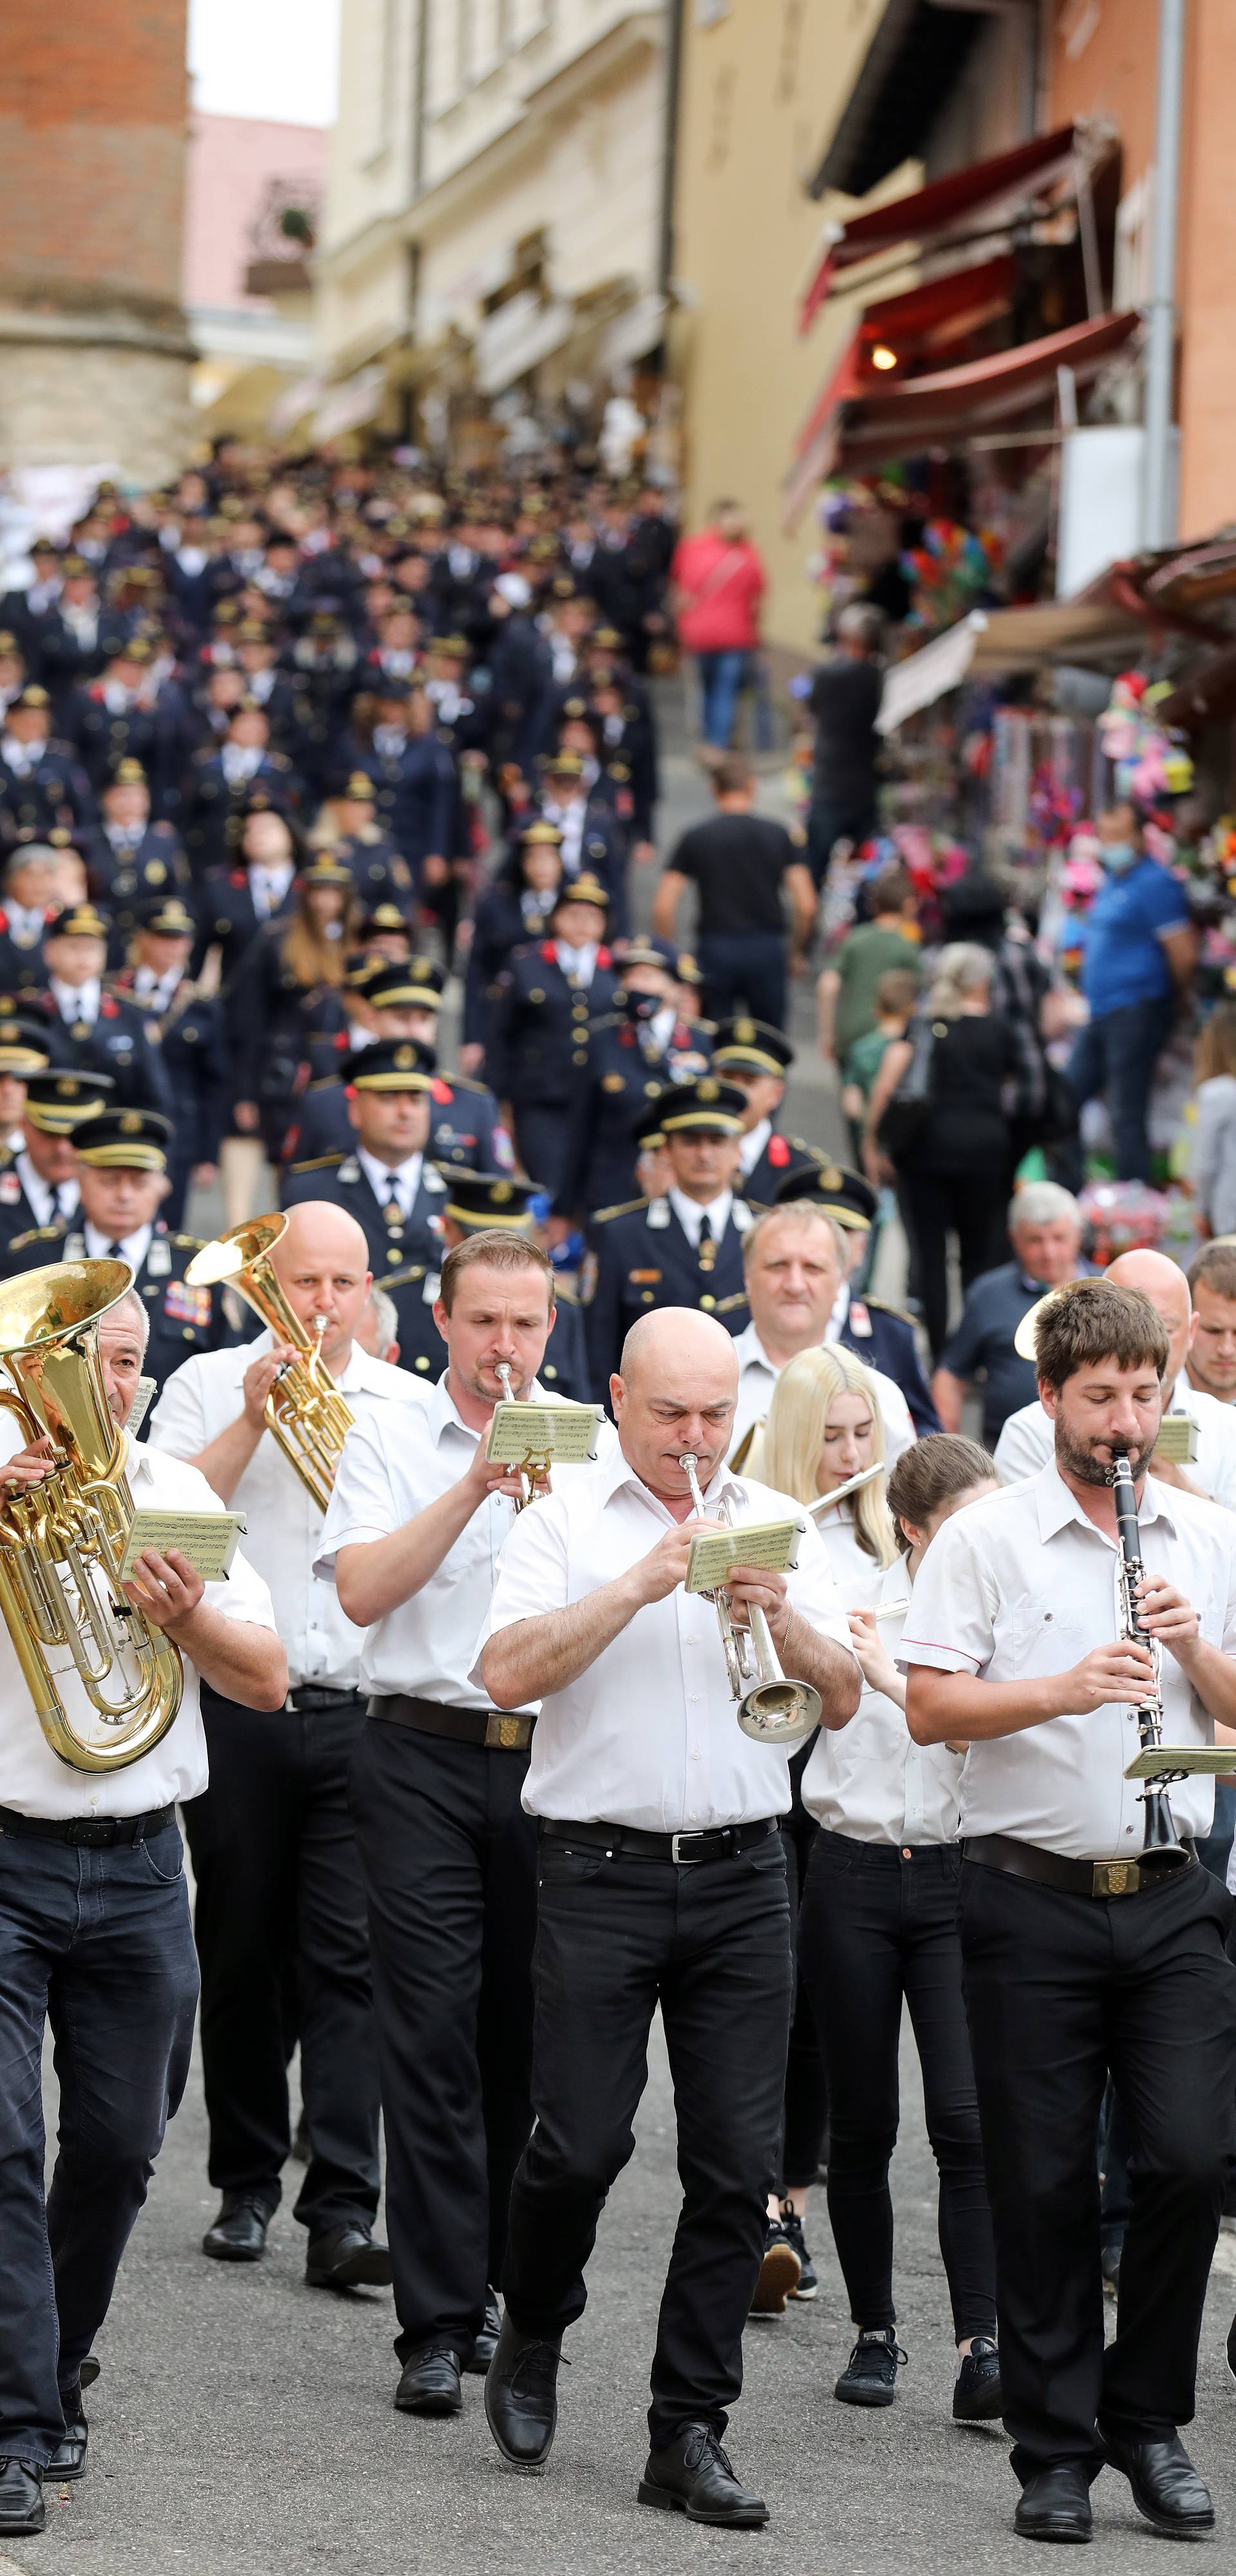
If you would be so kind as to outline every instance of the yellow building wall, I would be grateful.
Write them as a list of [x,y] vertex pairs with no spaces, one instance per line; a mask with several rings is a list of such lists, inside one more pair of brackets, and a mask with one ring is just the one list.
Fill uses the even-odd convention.
[[[805,652],[819,633],[820,605],[805,568],[816,535],[812,504],[790,536],[782,531],[783,484],[797,430],[827,379],[853,326],[853,304],[839,296],[820,313],[806,337],[798,336],[796,304],[822,246],[827,207],[809,199],[804,188],[869,40],[880,0],[732,0],[710,25],[692,0],[685,11],[673,267],[680,305],[674,328],[674,370],[684,393],[685,524],[696,528],[715,497],[732,496],[744,503],[770,575],[763,630],[769,643]],[[913,173],[909,167],[877,195],[901,194]]]

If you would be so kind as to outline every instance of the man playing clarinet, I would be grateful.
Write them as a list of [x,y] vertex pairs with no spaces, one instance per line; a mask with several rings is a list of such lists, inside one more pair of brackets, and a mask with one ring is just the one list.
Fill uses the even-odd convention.
[[[1138,2511],[1164,2536],[1202,2538],[1214,2529],[1212,2499],[1179,2439],[1192,2414],[1201,2313],[1221,2212],[1236,2081],[1236,1972],[1224,1954],[1233,1901],[1196,1859],[1193,1840],[1209,1831],[1214,1783],[1171,1766],[1170,1812],[1153,1784],[1126,1775],[1142,1744],[1137,1713],[1161,1694],[1163,1745],[1196,1749],[1236,1720],[1236,1518],[1202,1497],[1162,1485],[1147,1471],[1162,1412],[1169,1337],[1141,1292],[1089,1278],[1055,1294],[1038,1320],[1039,1397],[1054,1426],[1054,1454],[1036,1474],[956,1513],[929,1545],[898,1654],[908,1669],[907,1720],[915,1741],[968,1746],[962,1781],[961,1931],[964,1985],[995,2234],[1004,2414],[1021,2491],[1014,2527],[1024,2537],[1073,2543],[1091,2538],[1090,2486],[1106,2464],[1127,2476]],[[1104,2351],[1095,2130],[1109,2073],[1130,2133],[1132,2206],[1121,2265],[1117,2336]],[[1132,1473],[1140,1531],[1134,1617],[1123,1609],[1114,1470],[1124,1457]]]

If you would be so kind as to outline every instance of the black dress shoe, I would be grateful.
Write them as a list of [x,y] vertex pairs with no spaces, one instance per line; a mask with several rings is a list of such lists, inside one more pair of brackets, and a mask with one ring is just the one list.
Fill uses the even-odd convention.
[[306,2280],[309,2285],[345,2289],[359,2287],[390,2287],[394,2275],[389,2247],[373,2238],[370,2228],[355,2221],[310,2237],[307,2251]]
[[79,2385],[83,2390],[96,2382],[101,2374],[102,2364],[92,2355],[88,2355],[82,2362],[79,2373]]
[[1215,2514],[1209,2491],[1188,2456],[1177,2432],[1167,2438],[1125,2442],[1105,2434],[1101,2435],[1109,2464],[1128,2477],[1137,2509],[1160,2534],[1179,2538],[1206,2537],[1215,2529]]
[[984,2336],[974,2336],[970,2353],[962,2357],[952,2399],[952,2420],[964,2424],[986,2422],[999,2419],[1002,2413],[1002,2392],[998,2349],[994,2339]]
[[9,2537],[32,2535],[44,2530],[45,2510],[42,2489],[43,2470],[35,2463],[12,2456],[0,2456],[0,2536]]
[[405,2364],[394,2400],[397,2410],[425,2416],[449,2416],[462,2412],[462,2393],[459,2356],[451,2345],[441,2341],[430,2341],[413,2353]]
[[61,2390],[60,2395],[65,2427],[63,2436],[47,2463],[44,2474],[47,2479],[57,2481],[78,2479],[85,2474],[88,2434],[80,2384]]
[[767,2503],[758,2495],[743,2488],[713,2428],[705,2422],[689,2422],[681,2426],[667,2445],[651,2452],[638,2491],[639,2502],[684,2514],[692,2522],[743,2528],[762,2526],[769,2519]]
[[472,2354],[465,2367],[470,2374],[486,2376],[495,2353],[501,2328],[501,2317],[496,2294],[491,2287],[487,2287],[483,2324],[475,2338]]
[[1024,2486],[1015,2511],[1014,2530],[1020,2536],[1043,2542],[1084,2543],[1092,2539],[1092,2518],[1089,2473],[1081,2461],[1069,2460],[1051,2463],[1035,2473]]
[[510,2466],[533,2474],[545,2466],[553,2442],[557,2418],[556,2382],[561,2356],[560,2341],[520,2334],[507,2311],[502,2321],[496,2349],[485,2382],[485,2412],[494,2441]]
[[217,2218],[202,2239],[203,2252],[214,2259],[237,2262],[256,2262],[265,2255],[267,2233],[272,2213],[261,2203],[240,2195],[225,2194]]

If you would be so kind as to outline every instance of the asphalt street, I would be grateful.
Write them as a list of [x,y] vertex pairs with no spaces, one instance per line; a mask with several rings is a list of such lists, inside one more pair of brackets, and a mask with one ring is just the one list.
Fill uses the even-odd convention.
[[[98,2347],[104,2373],[88,2400],[93,2436],[86,2480],[48,2492],[48,2530],[38,2539],[12,2543],[0,2566],[72,2576],[305,2576],[330,2567],[354,2576],[406,2576],[409,2570],[472,2576],[535,2568],[547,2576],[653,2576],[735,2560],[864,2576],[1025,2567],[1027,2548],[1010,2534],[1015,2489],[999,2428],[960,2432],[948,2419],[954,2364],[934,2218],[934,2179],[913,2052],[905,2054],[903,2134],[895,2164],[899,2330],[910,2357],[894,2408],[876,2415],[835,2405],[830,2390],[852,2337],[820,2194],[808,2230],[822,2276],[818,2300],[748,2329],[747,2388],[729,2437],[739,2472],[768,2496],[773,2518],[765,2534],[713,2534],[638,2507],[635,2492],[644,2457],[647,2364],[678,2199],[671,2092],[658,2030],[633,2161],[611,2196],[590,2275],[590,2307],[569,2339],[557,2445],[546,2477],[522,2480],[501,2465],[484,2423],[480,2381],[468,2379],[462,2419],[428,2424],[395,2415],[392,2303],[384,2294],[335,2295],[305,2287],[302,2233],[285,2207],[260,2268],[222,2266],[203,2259],[199,2239],[213,2212],[199,2069],[167,2141]],[[1221,2564],[1236,2553],[1236,2398],[1223,2348],[1236,2293],[1236,2237],[1222,2237],[1207,2312],[1193,2450],[1217,2497]],[[1175,2554],[1141,2525],[1123,2483],[1109,2472],[1096,2487],[1096,2568],[1164,2569]],[[842,1141],[829,1079],[811,1052],[810,995],[800,986],[794,1010],[801,1055],[787,1123],[834,1151]],[[708,801],[693,766],[681,751],[669,760],[663,841]],[[761,800],[777,811],[780,779],[770,770]],[[202,1232],[218,1225],[217,1204],[193,1211]],[[48,2068],[48,2129],[55,2136],[55,2082]]]

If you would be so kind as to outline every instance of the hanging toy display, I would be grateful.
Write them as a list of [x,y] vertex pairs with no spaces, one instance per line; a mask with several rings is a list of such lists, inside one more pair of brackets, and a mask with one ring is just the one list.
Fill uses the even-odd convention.
[[919,544],[900,555],[900,568],[912,592],[907,623],[932,634],[954,624],[993,591],[998,581],[1003,547],[994,529],[972,530],[950,520],[935,517],[924,525]]
[[1103,752],[1114,765],[1116,795],[1129,798],[1143,808],[1164,797],[1178,797],[1191,791],[1195,773],[1183,736],[1162,724],[1157,711],[1171,694],[1171,683],[1148,681],[1145,674],[1135,670],[1121,674],[1114,683],[1109,705],[1097,721]]

